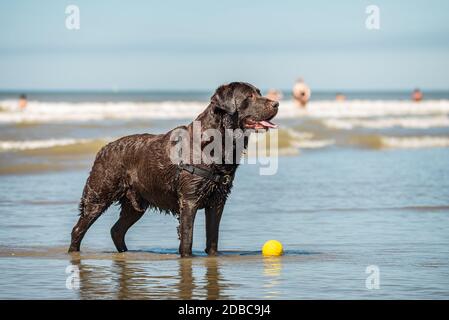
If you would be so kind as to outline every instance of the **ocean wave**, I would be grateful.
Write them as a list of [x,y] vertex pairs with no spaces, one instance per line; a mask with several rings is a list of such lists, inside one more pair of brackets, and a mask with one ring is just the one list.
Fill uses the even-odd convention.
[[0,111],[0,122],[7,123],[34,122],[40,122],[85,121],[94,121],[112,119],[139,119],[143,118],[154,119],[187,119],[199,114],[205,107],[205,105],[197,102],[184,102],[169,101],[165,102],[144,103],[128,102],[106,103],[66,103],[62,102],[58,103],[29,102],[26,110],[22,111],[18,110],[16,106],[11,104],[4,104],[2,113]]
[[46,154],[65,154],[88,153],[97,151],[111,139],[106,138],[98,139],[81,139],[63,138],[61,139],[31,140],[19,141],[0,141],[0,152],[6,152],[10,151],[15,152],[19,152],[36,153],[40,151]]
[[360,136],[356,136],[350,138],[349,144],[354,145],[365,148],[380,150],[383,149],[407,149],[430,148],[442,148],[449,147],[449,137],[443,136],[416,136],[396,137],[392,136],[372,135],[364,135]]
[[387,148],[408,148],[406,149],[415,148],[438,148],[449,147],[449,137],[441,137],[423,136],[418,137],[382,137],[382,141],[383,145]]
[[281,143],[283,142],[282,139],[287,140],[293,147],[301,149],[308,149],[323,148],[334,144],[336,140],[330,139],[317,139],[314,133],[308,132],[299,132],[295,130],[291,129],[285,130],[287,137],[280,136]]
[[[94,121],[110,119],[194,119],[208,104],[201,102],[175,101],[153,102],[135,102],[79,103],[57,102],[44,102],[30,101],[25,111],[18,110],[16,101],[0,101],[0,122],[7,123],[36,122],[85,121]],[[353,100],[345,102],[325,101],[311,101],[305,109],[297,107],[292,101],[281,101],[279,111],[278,118],[306,117],[319,118],[353,118],[399,116],[423,116],[428,115],[438,116],[449,115],[449,100],[432,100],[416,103],[409,101],[394,101]]]
[[[342,146],[356,146],[364,148],[375,149],[379,150],[386,149],[406,149],[429,148],[445,148],[449,147],[449,136],[412,136],[400,137],[377,135],[354,135],[342,140],[326,139],[316,137],[313,133],[307,132],[301,132],[291,129],[278,129],[277,154],[281,156],[296,155],[302,149],[314,149],[325,148],[336,144]],[[24,153],[20,156],[39,156],[52,157],[93,155],[105,145],[115,138],[78,139],[62,138],[57,139],[14,141],[0,141],[0,152]],[[255,156],[253,151],[258,149],[257,145],[263,141],[262,145],[266,146],[265,154],[270,155],[270,147],[271,139],[268,135],[272,134],[271,132],[264,134],[251,135],[250,144],[248,148],[249,156]]]
[[[111,137],[105,137],[101,138],[83,139],[68,138],[16,141],[8,140],[0,141],[0,152],[24,152],[31,155],[51,155],[95,153],[104,145],[115,139]],[[298,153],[297,149],[308,148],[322,148],[333,144],[334,140],[329,140],[315,139],[314,134],[307,132],[300,132],[290,129],[278,129],[278,142],[277,140],[278,151],[280,155],[289,155]],[[271,140],[269,131],[268,133],[260,133],[251,135],[250,144],[260,143],[264,139],[268,148]]]
[[111,140],[106,138],[102,139],[80,139],[63,138],[59,139],[35,140],[13,141],[0,141],[0,153],[8,153],[8,156],[2,158],[0,162],[0,175],[36,173],[65,170],[68,169],[85,168],[86,164],[85,159],[94,155],[103,146]]
[[[291,129],[278,129],[277,132],[278,137],[277,146],[277,153],[281,156],[286,156],[299,154],[300,149],[313,149],[324,148],[334,144],[336,142],[331,139],[317,139],[314,134],[310,132],[302,132]],[[264,143],[266,144],[267,155],[269,156],[271,139],[270,135],[275,134],[270,130],[269,132],[252,135],[249,142],[248,151],[248,156],[255,156],[254,150],[257,148],[257,144]]]
[[85,139],[50,139],[46,140],[40,140],[18,141],[0,141],[0,151],[21,151],[25,150],[36,149],[49,148],[57,146],[64,146],[72,144],[80,143],[84,143],[89,140]]
[[440,127],[449,127],[449,118],[445,116],[438,116],[434,117],[421,117],[399,118],[391,118],[369,119],[329,119],[322,121],[326,126],[330,128],[348,130],[358,127],[374,129],[379,129],[395,127],[419,129],[426,129]]
[[4,164],[0,163],[0,175],[10,175],[23,174],[38,173],[56,171],[61,171],[73,167],[63,163],[10,163]]
[[449,115],[449,100],[431,100],[418,103],[410,101],[396,101],[392,100],[388,101],[381,100],[377,101],[373,100],[352,100],[343,102],[331,101],[319,101],[310,103],[306,109],[301,109],[291,105],[291,102],[285,103],[285,109],[283,113],[284,116],[290,115],[292,116],[299,115],[320,118],[354,118],[381,117],[404,116],[404,115],[413,116],[438,115]]

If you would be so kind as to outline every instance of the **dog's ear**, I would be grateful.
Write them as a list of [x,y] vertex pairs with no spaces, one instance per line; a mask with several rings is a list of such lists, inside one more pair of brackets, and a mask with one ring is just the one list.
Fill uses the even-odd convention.
[[229,114],[233,114],[236,112],[237,108],[233,94],[233,92],[232,88],[228,85],[223,85],[218,88],[217,89],[214,94],[211,98],[211,103],[214,107],[216,109],[220,109],[228,113]]

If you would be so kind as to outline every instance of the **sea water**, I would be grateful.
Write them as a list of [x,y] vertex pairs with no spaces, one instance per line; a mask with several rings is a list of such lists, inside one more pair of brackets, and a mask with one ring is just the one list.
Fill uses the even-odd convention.
[[[118,208],[113,206],[93,225],[82,242],[82,254],[67,255],[71,229],[78,219],[77,205],[96,151],[107,142],[127,134],[148,132],[160,133],[180,124],[189,123],[207,104],[207,93],[172,93],[107,95],[98,93],[56,94],[29,94],[29,105],[25,111],[18,111],[13,96],[3,94],[0,106],[0,298],[86,299],[99,298],[134,299],[234,299],[342,299],[349,298],[372,299],[410,298],[439,299],[449,298],[449,101],[443,94],[432,96],[420,103],[407,102],[405,94],[354,95],[354,99],[337,103],[325,95],[311,102],[305,110],[299,109],[289,100],[281,101],[279,116],[274,120],[278,125],[280,156],[276,175],[260,176],[258,165],[242,165],[238,170],[234,187],[225,208],[220,231],[220,256],[209,258],[204,254],[205,240],[204,212],[200,211],[196,217],[193,249],[195,257],[181,260],[177,255],[176,217],[149,211],[127,234],[128,253],[117,253],[108,232],[118,217]],[[283,242],[285,256],[264,259],[260,253],[263,243],[271,238]]]

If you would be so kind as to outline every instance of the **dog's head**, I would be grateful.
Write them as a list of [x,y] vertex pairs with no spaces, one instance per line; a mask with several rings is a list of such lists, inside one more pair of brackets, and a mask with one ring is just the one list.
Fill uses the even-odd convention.
[[278,111],[279,102],[271,100],[261,96],[260,90],[250,84],[241,82],[233,82],[229,84],[220,86],[215,92],[211,99],[211,103],[214,109],[220,112],[224,112],[237,118],[238,126],[243,129],[267,129],[276,127],[276,125],[269,121],[274,118]]

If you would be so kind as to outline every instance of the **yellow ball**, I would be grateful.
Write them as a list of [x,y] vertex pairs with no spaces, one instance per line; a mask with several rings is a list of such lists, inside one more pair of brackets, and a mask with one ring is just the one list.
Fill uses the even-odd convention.
[[279,241],[275,240],[268,240],[263,246],[262,250],[262,254],[265,256],[279,256],[283,254],[283,249],[282,245]]

